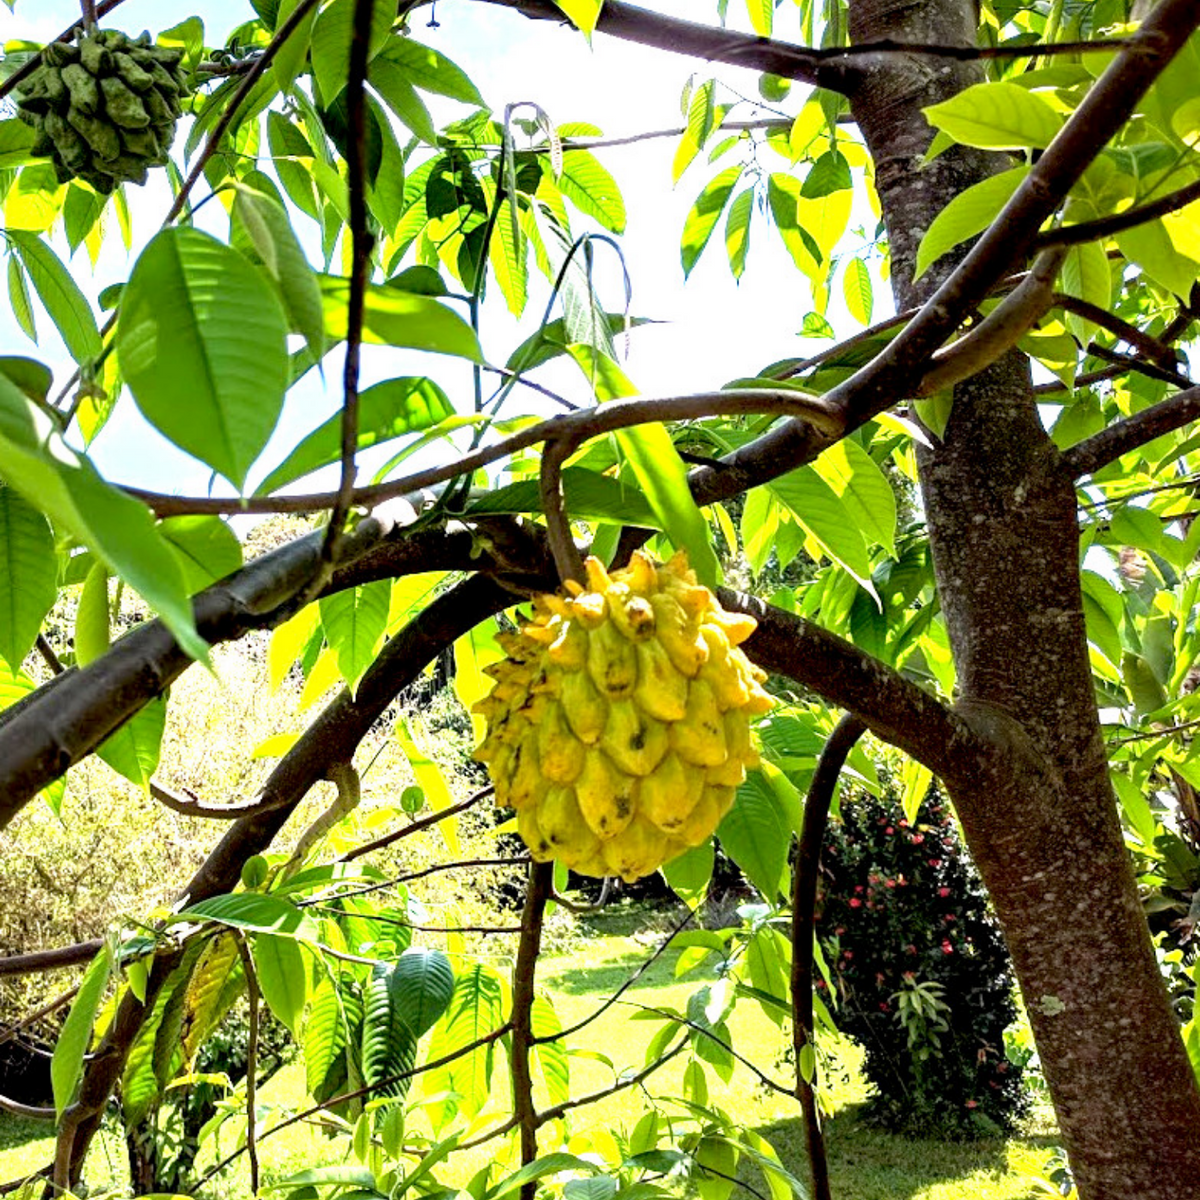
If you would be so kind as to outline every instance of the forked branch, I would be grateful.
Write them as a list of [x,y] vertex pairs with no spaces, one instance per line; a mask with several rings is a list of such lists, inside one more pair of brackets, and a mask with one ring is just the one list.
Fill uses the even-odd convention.
[[1064,467],[1074,479],[1078,479],[1093,473],[1131,451],[1200,418],[1200,385],[1180,392],[1108,427],[1064,451],[1062,458]]

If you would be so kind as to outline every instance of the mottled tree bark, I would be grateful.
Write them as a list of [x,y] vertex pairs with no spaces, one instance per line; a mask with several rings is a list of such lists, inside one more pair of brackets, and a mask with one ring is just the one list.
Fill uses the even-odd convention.
[[[1081,1197],[1085,1200],[1195,1200],[1200,1188],[1200,1095],[1159,975],[1111,793],[1091,680],[1079,580],[1076,499],[1071,473],[1039,421],[1026,360],[1014,353],[958,387],[945,436],[920,455],[920,472],[939,595],[958,669],[958,712],[993,751],[951,767],[945,779],[1009,943]],[[872,151],[891,246],[896,304],[905,308],[927,297],[940,280],[936,269],[914,285],[911,269],[920,237],[951,196],[1007,163],[978,151],[953,150],[925,164],[922,157],[933,132],[919,110],[983,79],[978,66],[895,57],[872,71],[852,97],[853,111]],[[972,43],[976,17],[973,0],[851,0],[851,32],[855,41],[883,38]]]

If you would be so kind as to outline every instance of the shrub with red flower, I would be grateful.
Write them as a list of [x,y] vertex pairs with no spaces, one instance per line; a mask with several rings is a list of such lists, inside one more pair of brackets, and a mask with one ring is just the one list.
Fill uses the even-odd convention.
[[[883,800],[864,794],[844,795],[839,816],[831,819],[823,855],[817,933],[833,973],[834,1016],[841,1029],[861,1043],[866,1052],[864,1068],[874,1090],[867,1116],[885,1128],[928,1136],[972,1137],[1010,1129],[1029,1104],[1019,1069],[1004,1058],[1004,1029],[1016,1019],[1010,962],[980,882],[961,844],[949,809],[932,788],[914,821],[906,823],[894,792]],[[906,985],[905,979],[937,983],[948,1007],[944,1014],[949,1028],[939,1036],[935,1052],[912,1047],[898,1021],[893,997]]]

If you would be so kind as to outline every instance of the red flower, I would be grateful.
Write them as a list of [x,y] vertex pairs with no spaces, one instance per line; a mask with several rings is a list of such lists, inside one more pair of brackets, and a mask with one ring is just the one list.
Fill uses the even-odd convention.
[[917,954],[917,949],[914,944],[910,944],[905,948],[909,954]]
[[887,1001],[880,1001],[879,1006],[880,1010],[884,1012],[890,1012],[890,1006]]
[[924,839],[924,835],[919,833],[914,835],[911,840],[913,844],[919,844],[923,843]]
[[938,896],[944,898],[949,897],[951,893],[951,888],[943,886],[938,889]]
[[941,948],[944,954],[948,955],[952,954],[954,949],[952,944],[948,939],[941,942]]
[[928,865],[933,868],[939,868],[941,865],[941,860],[936,858],[928,860]]
[[978,1107],[978,1102],[972,1099],[965,1102],[965,1107],[972,1109]]
[[896,881],[892,879],[887,879],[885,882],[885,886],[890,889],[894,889],[896,885]]
[[853,958],[853,952],[848,949],[843,952],[842,957],[848,960]]
[[841,926],[837,926],[835,930],[835,935],[840,936],[846,932],[845,927]]
[[863,893],[864,889],[863,885],[856,885],[853,891],[857,894]]
[[849,905],[853,908],[857,908],[861,907],[863,902],[859,897],[854,897],[849,900]]
[[887,835],[894,834],[895,831],[893,826],[887,826],[884,831]]

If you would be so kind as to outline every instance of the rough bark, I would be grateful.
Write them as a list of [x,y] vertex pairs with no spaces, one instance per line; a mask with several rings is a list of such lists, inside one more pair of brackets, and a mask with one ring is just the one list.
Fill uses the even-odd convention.
[[[1063,1136],[1083,1200],[1194,1200],[1200,1180],[1200,1098],[1154,958],[1109,783],[1089,669],[1078,568],[1078,533],[1073,476],[1040,424],[1025,360],[1014,353],[958,388],[945,436],[920,456],[921,482],[939,594],[958,670],[958,712],[991,753],[960,757],[944,775],[970,847],[995,903],[1022,987]],[[924,167],[920,161],[932,133],[919,110],[981,79],[976,66],[895,58],[871,74],[853,96],[853,109],[878,165],[877,180],[891,242],[897,305],[918,303],[937,280],[913,286],[911,269],[920,235],[950,196],[996,168],[980,152],[954,151]],[[976,19],[972,0],[855,0],[850,7],[854,40],[935,36],[952,42],[974,39]]]

